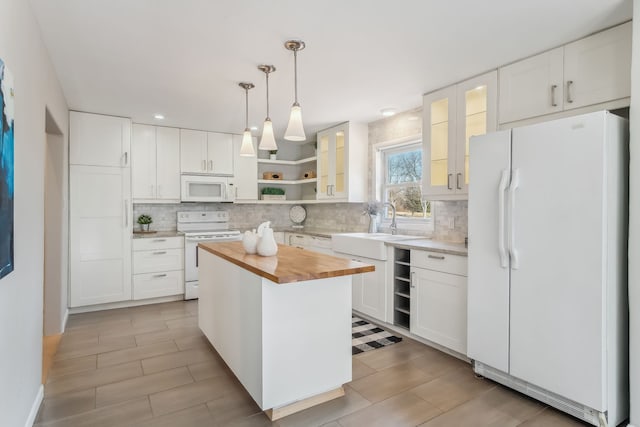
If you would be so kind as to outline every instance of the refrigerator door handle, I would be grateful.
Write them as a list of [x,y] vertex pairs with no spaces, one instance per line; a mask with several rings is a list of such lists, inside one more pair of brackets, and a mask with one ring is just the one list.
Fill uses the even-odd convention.
[[514,220],[516,206],[515,199],[515,194],[518,187],[519,187],[520,173],[520,169],[514,169],[512,173],[511,183],[508,190],[509,194],[509,251],[511,259],[511,268],[515,270],[519,268],[519,260],[517,251],[515,245],[515,218]]
[[509,175],[509,170],[505,169],[502,172],[498,190],[498,199],[499,203],[498,210],[498,246],[500,257],[501,268],[508,268],[509,264],[509,257],[505,245],[505,212],[506,208],[505,203],[505,193],[508,187]]

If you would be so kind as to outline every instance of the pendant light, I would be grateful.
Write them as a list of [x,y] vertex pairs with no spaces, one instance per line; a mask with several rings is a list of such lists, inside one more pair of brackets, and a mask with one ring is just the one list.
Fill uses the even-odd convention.
[[306,136],[304,130],[302,119],[301,108],[298,102],[297,85],[297,51],[305,49],[305,43],[300,40],[290,40],[285,43],[285,48],[294,52],[294,85],[295,99],[291,109],[289,121],[284,138],[291,141],[306,141]]
[[240,150],[240,156],[250,157],[255,156],[251,131],[248,125],[248,91],[256,86],[252,83],[241,82],[239,85],[241,87],[245,90],[245,104],[246,108],[245,123],[245,128],[243,133],[242,144]]
[[276,142],[274,137],[273,128],[271,120],[269,116],[269,75],[271,72],[275,72],[276,68],[272,65],[259,65],[258,68],[265,73],[266,79],[267,110],[267,116],[264,122],[263,128],[262,135],[259,146],[259,150],[277,150]]

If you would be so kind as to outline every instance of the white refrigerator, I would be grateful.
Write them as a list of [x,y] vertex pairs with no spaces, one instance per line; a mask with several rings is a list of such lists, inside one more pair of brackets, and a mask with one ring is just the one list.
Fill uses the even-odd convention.
[[468,304],[468,357],[473,360],[475,371],[593,424],[615,426],[628,416],[628,360],[627,241],[628,121],[603,111],[493,133],[472,138],[470,145]]

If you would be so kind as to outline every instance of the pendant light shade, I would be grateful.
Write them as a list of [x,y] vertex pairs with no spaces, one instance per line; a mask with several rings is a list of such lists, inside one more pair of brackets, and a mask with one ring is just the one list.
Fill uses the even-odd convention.
[[306,136],[304,130],[302,119],[302,113],[301,108],[298,102],[297,85],[297,52],[305,48],[305,42],[298,40],[290,40],[285,42],[285,46],[288,50],[292,50],[294,53],[294,87],[295,99],[291,108],[289,121],[284,138],[291,141],[306,141]]
[[255,86],[251,83],[240,82],[239,85],[241,87],[245,90],[245,129],[243,133],[242,143],[240,150],[240,156],[250,157],[255,156],[255,153],[253,144],[253,140],[250,129],[248,125],[248,91]]
[[259,65],[258,68],[265,73],[266,79],[266,87],[267,109],[267,116],[265,119],[263,127],[262,135],[258,149],[261,150],[277,150],[277,145],[274,136],[273,130],[273,126],[271,120],[269,116],[269,74],[277,69],[272,65]]
[[262,135],[259,147],[260,150],[268,150],[270,151],[278,149],[275,139],[273,131],[273,126],[271,121],[268,117],[264,122]]

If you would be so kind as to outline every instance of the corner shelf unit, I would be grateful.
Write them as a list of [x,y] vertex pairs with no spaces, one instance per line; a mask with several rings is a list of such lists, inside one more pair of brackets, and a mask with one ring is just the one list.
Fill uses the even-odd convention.
[[393,312],[393,324],[402,328],[409,329],[410,323],[411,276],[410,271],[410,250],[395,248],[394,253],[393,275],[394,279],[393,284],[394,297]]
[[[263,189],[267,187],[278,188],[285,191],[286,200],[276,201],[270,200],[264,201],[260,200],[261,203],[284,203],[288,204],[293,202],[302,203],[316,199],[316,187],[318,181],[317,177],[309,178],[304,177],[316,175],[317,156],[314,151],[314,143],[307,143],[299,145],[283,144],[278,148],[278,159],[262,158],[257,158],[257,176],[258,194],[260,195]],[[266,172],[278,173],[282,179],[263,179]]]

